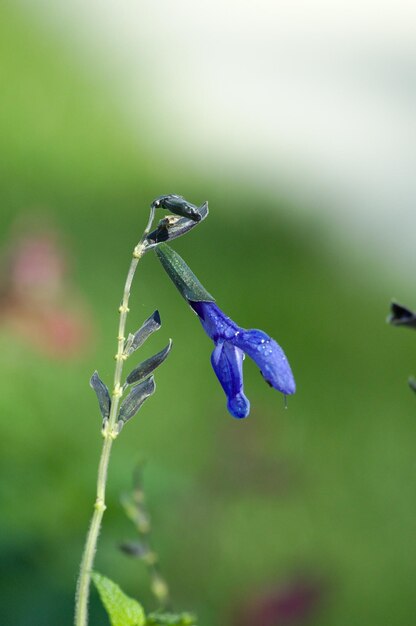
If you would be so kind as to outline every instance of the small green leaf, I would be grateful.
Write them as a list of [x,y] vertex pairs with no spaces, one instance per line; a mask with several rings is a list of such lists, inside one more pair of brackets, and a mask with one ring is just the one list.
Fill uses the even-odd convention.
[[189,613],[174,614],[172,613],[163,613],[157,612],[148,615],[146,623],[146,626],[197,626],[197,622],[195,616]]
[[141,363],[127,376],[126,381],[127,384],[132,384],[141,380],[142,380],[151,374],[156,368],[160,366],[167,357],[171,349],[172,345],[172,340],[169,340],[169,344],[161,351]]
[[197,301],[214,302],[215,300],[211,294],[206,290],[192,271],[178,253],[177,253],[166,244],[161,243],[156,249],[156,253],[164,268],[167,273],[184,298],[189,301]]
[[125,595],[117,584],[96,572],[92,573],[92,579],[98,591],[102,602],[110,620],[111,626],[145,626],[146,622],[144,611],[141,605],[135,600]]
[[139,383],[135,386],[133,388],[124,400],[121,406],[118,419],[125,423],[135,415],[141,407],[145,400],[155,392],[156,387],[154,377],[150,375],[150,377]]

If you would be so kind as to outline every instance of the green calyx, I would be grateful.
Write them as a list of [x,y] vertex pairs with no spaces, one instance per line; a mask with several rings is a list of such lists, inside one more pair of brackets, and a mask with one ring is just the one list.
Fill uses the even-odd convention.
[[160,243],[155,251],[165,270],[183,297],[188,301],[195,301],[214,302],[215,300],[211,294],[206,290],[192,271],[179,254],[167,245]]

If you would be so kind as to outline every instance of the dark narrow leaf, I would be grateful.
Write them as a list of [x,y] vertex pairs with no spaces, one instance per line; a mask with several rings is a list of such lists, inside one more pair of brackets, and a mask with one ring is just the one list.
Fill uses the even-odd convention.
[[118,419],[125,423],[135,415],[141,407],[145,400],[154,393],[156,387],[154,377],[150,375],[150,377],[141,382],[134,387],[133,388],[124,400],[121,406]]
[[196,210],[200,216],[200,221],[195,221],[186,217],[177,218],[167,217],[160,221],[157,228],[148,235],[146,241],[146,249],[153,248],[162,242],[170,241],[183,235],[196,226],[199,222],[204,220],[208,215],[209,211],[207,201]]
[[171,349],[172,345],[172,340],[169,340],[169,344],[161,351],[141,363],[127,376],[126,381],[127,384],[132,384],[141,380],[145,378],[150,374],[158,367],[160,366],[167,357]]
[[414,328],[416,328],[416,313],[409,309],[395,302],[391,302],[391,313],[387,320],[390,324],[397,326],[404,326]]
[[158,311],[156,310],[142,325],[138,331],[132,336],[129,335],[128,343],[126,347],[127,354],[130,354],[139,348],[148,338],[151,334],[160,329],[161,325],[161,321],[160,316]]
[[196,302],[200,301],[209,302],[214,302],[215,300],[211,294],[206,290],[192,271],[178,253],[177,253],[166,244],[160,244],[156,249],[156,253],[165,270],[182,295],[186,300]]
[[190,203],[181,196],[174,194],[170,194],[168,195],[160,196],[154,200],[151,206],[156,209],[161,208],[166,210],[171,213],[191,219],[193,221],[198,222],[201,220],[201,216],[198,211],[198,207],[194,204]]
[[107,387],[104,383],[100,378],[97,371],[95,371],[92,376],[90,380],[90,385],[94,390],[96,394],[98,400],[101,413],[104,421],[109,418],[111,404],[111,400],[109,392]]

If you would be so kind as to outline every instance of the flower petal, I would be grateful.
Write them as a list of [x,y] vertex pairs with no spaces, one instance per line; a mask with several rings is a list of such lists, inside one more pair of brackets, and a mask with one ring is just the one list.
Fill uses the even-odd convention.
[[243,378],[242,371],[243,353],[237,348],[226,342],[221,342],[216,345],[211,357],[211,363],[218,379],[227,397],[227,408],[232,415],[237,418],[244,418],[249,414],[250,408],[250,404],[243,391]]
[[296,387],[293,375],[287,359],[281,347],[270,337],[262,331],[255,329],[250,330],[243,330],[235,335],[232,341],[233,345],[244,352],[255,361],[266,381],[274,388],[286,395],[290,395],[295,393]]
[[189,301],[190,305],[197,314],[206,333],[214,342],[221,341],[232,340],[235,335],[242,329],[230,318],[212,301]]

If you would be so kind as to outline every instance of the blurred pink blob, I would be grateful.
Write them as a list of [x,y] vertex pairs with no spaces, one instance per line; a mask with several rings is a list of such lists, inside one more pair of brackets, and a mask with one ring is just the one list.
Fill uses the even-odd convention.
[[16,294],[24,297],[28,295],[37,299],[47,298],[59,294],[65,276],[66,264],[55,234],[51,232],[44,232],[39,234],[25,235],[16,241],[13,248],[12,261],[10,268],[10,280]]
[[69,358],[81,354],[91,342],[91,326],[84,298],[80,296],[68,278],[68,253],[57,230],[43,220],[22,218],[15,228],[15,233],[11,235],[2,256],[0,286],[0,324],[9,331],[25,340],[38,350],[50,356],[58,358]]
[[323,584],[317,579],[306,575],[286,581],[275,587],[251,597],[248,601],[239,611],[234,623],[239,626],[306,626],[312,619],[316,618],[325,590]]

